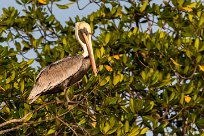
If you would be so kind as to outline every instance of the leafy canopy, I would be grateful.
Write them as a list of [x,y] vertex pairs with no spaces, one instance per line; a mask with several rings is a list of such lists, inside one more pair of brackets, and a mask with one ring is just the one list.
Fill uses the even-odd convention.
[[[180,0],[164,1],[161,4],[146,0],[138,1],[129,0],[125,2],[121,0],[117,1],[99,0],[87,1],[88,5],[81,8],[78,2],[73,0],[61,5],[59,0],[41,0],[37,1],[33,0],[15,0],[24,9],[20,11],[13,7],[4,8],[0,20],[0,106],[0,134],[11,135],[114,135],[122,136],[123,135],[133,136],[138,135],[144,135],[148,132],[155,135],[159,134],[172,135],[204,135],[203,131],[204,125],[204,95],[203,91],[204,85],[204,79],[203,75],[204,69],[204,36],[203,32],[204,24],[204,7],[200,1],[196,2],[189,0]],[[98,76],[94,77],[91,70],[84,76],[81,82],[73,86],[68,89],[68,96],[71,101],[67,107],[66,100],[63,93],[51,95],[42,96],[32,105],[28,105],[27,98],[35,81],[35,78],[41,68],[68,55],[80,54],[82,50],[76,40],[74,34],[74,23],[82,20],[87,22],[92,26],[94,38],[93,43],[96,61],[99,72]],[[73,4],[78,4],[82,11],[88,6],[96,5],[100,8],[93,12],[86,17],[80,18],[77,16],[73,19],[66,20],[66,26],[62,26],[53,13],[53,7],[56,6],[61,10],[68,8]],[[40,65],[36,68],[33,68],[33,62]],[[35,54],[33,58],[27,57],[30,53]]]

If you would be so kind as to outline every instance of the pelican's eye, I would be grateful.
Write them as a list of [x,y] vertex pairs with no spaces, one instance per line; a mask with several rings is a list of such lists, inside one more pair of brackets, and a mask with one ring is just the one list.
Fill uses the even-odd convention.
[[87,35],[86,33],[89,32],[85,29],[81,29],[79,30],[78,31],[80,40],[85,44],[86,44],[83,34],[84,33]]
[[84,28],[80,30],[83,32],[88,36],[89,34],[88,30],[84,27]]

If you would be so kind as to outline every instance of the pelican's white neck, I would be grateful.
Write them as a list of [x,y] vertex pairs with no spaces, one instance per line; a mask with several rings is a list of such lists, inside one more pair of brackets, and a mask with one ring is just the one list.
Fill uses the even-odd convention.
[[86,45],[85,44],[85,48],[84,45],[81,45],[83,49],[83,54],[82,54],[84,58],[88,57],[89,55]]

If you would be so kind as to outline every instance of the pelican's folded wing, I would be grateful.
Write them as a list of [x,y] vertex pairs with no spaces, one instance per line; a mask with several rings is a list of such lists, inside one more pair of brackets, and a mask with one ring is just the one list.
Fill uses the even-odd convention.
[[36,82],[28,98],[30,102],[28,103],[31,103],[35,101],[42,93],[50,90],[61,83],[65,80],[73,75],[79,70],[82,65],[83,59],[84,59],[82,55],[76,55],[78,56],[68,57],[64,58],[60,60],[49,65],[48,66],[41,70],[36,79]]

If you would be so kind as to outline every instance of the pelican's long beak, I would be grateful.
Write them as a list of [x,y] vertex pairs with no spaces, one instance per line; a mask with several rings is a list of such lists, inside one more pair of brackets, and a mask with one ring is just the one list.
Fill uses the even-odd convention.
[[92,42],[90,41],[85,33],[82,33],[85,40],[89,55],[92,67],[93,71],[95,76],[97,76],[97,70],[94,57],[92,45]]

